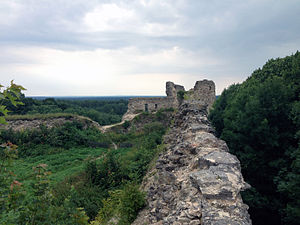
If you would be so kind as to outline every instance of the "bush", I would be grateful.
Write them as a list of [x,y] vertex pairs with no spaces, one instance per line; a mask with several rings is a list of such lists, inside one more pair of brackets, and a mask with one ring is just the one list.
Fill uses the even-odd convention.
[[53,147],[59,149],[69,149],[76,146],[95,147],[93,148],[99,147],[108,148],[110,144],[110,139],[95,128],[90,128],[84,129],[84,123],[77,121],[68,122],[58,127],[47,128],[46,126],[42,125],[38,129],[34,129],[22,131],[5,130],[1,130],[0,135],[0,141],[5,142],[9,141],[18,145],[20,150],[20,157],[43,155],[44,154],[50,154],[50,152],[53,152]]
[[124,143],[120,143],[119,147],[122,148],[129,148],[133,147],[133,144],[128,142],[122,142]]
[[119,224],[121,225],[122,224],[126,225],[127,224],[131,224],[135,219],[140,209],[144,207],[146,202],[145,199],[145,193],[141,192],[138,187],[137,185],[131,184],[126,184],[120,195],[120,203],[119,207],[120,215],[120,220]]
[[181,90],[177,92],[177,98],[179,101],[180,102],[184,100],[184,96],[186,92],[182,90]]
[[95,220],[91,223],[95,225],[100,224],[107,224],[113,218],[118,220],[118,225],[127,225],[133,222],[137,215],[139,210],[145,206],[145,193],[140,191],[137,185],[133,184],[126,184],[121,190],[117,190],[110,192],[109,198],[103,200],[103,208],[99,211],[98,215]]
[[130,122],[126,120],[122,125],[123,128],[125,129],[129,128],[130,124]]

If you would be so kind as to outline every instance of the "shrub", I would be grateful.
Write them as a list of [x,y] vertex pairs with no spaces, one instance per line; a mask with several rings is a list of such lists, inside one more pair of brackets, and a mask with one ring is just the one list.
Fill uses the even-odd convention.
[[177,98],[179,101],[183,101],[184,100],[184,96],[186,92],[182,90],[181,90],[177,92]]
[[130,122],[126,120],[122,125],[123,128],[125,129],[129,128],[130,124]]
[[137,215],[139,210],[144,207],[145,203],[145,193],[141,192],[138,187],[137,185],[131,184],[126,184],[120,195],[120,203],[119,207],[120,215],[120,220],[119,224],[125,224],[123,225],[129,224],[133,222]]
[[112,191],[110,193],[110,197],[104,200],[103,201],[103,208],[99,212],[97,218],[91,223],[94,225],[103,224],[107,224],[113,218],[118,220],[118,225],[127,225],[133,222],[137,215],[139,210],[145,206],[145,193],[140,191],[137,185],[128,183],[122,188],[124,189]]
[[129,148],[133,147],[133,144],[128,142],[122,142],[124,143],[120,143],[119,147],[122,148]]
[[20,150],[20,155],[21,157],[42,155],[46,154],[50,154],[50,152],[53,152],[53,148],[65,149],[69,149],[72,147],[80,146],[91,147],[99,147],[108,148],[110,144],[110,139],[106,135],[102,134],[95,128],[90,128],[84,129],[84,125],[82,122],[74,121],[72,122],[68,122],[58,127],[47,128],[46,126],[42,125],[37,129],[27,130],[21,131],[5,130],[1,130],[0,135],[0,141],[5,142],[9,141],[18,145]]

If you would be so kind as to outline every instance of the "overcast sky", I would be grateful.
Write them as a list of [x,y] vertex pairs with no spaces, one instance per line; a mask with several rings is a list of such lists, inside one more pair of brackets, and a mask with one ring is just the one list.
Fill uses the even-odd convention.
[[165,95],[165,82],[170,80],[183,85],[189,90],[197,80],[206,79],[213,80],[216,84],[218,94],[230,84],[244,81],[256,69],[262,66],[269,59],[290,55],[300,49],[300,0],[294,0],[110,0],[0,0],[0,83],[7,85],[11,79],[27,88],[26,95],[62,96],[79,95],[95,96],[108,95]]

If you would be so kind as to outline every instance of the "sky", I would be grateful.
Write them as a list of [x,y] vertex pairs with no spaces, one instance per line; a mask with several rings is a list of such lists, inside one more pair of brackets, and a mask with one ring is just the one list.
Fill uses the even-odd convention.
[[231,84],[243,82],[254,70],[263,66],[268,59],[282,57],[293,54],[300,49],[300,0],[150,0],[0,0],[0,84],[7,86],[13,80],[27,89],[25,96],[101,96],[124,95],[165,95],[165,81],[171,81],[185,86],[186,90],[191,89],[197,80],[207,79],[215,81],[217,94]]

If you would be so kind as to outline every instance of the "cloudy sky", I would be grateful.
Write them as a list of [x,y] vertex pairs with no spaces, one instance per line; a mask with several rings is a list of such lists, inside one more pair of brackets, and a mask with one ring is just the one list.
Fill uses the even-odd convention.
[[290,55],[300,49],[300,0],[150,0],[0,0],[0,83],[7,85],[11,79],[27,88],[26,95],[67,96],[72,95],[164,95],[166,81],[173,81],[190,89],[197,80],[206,79],[215,80],[218,95],[229,84],[241,82],[251,75],[252,71],[260,67],[269,59]]

